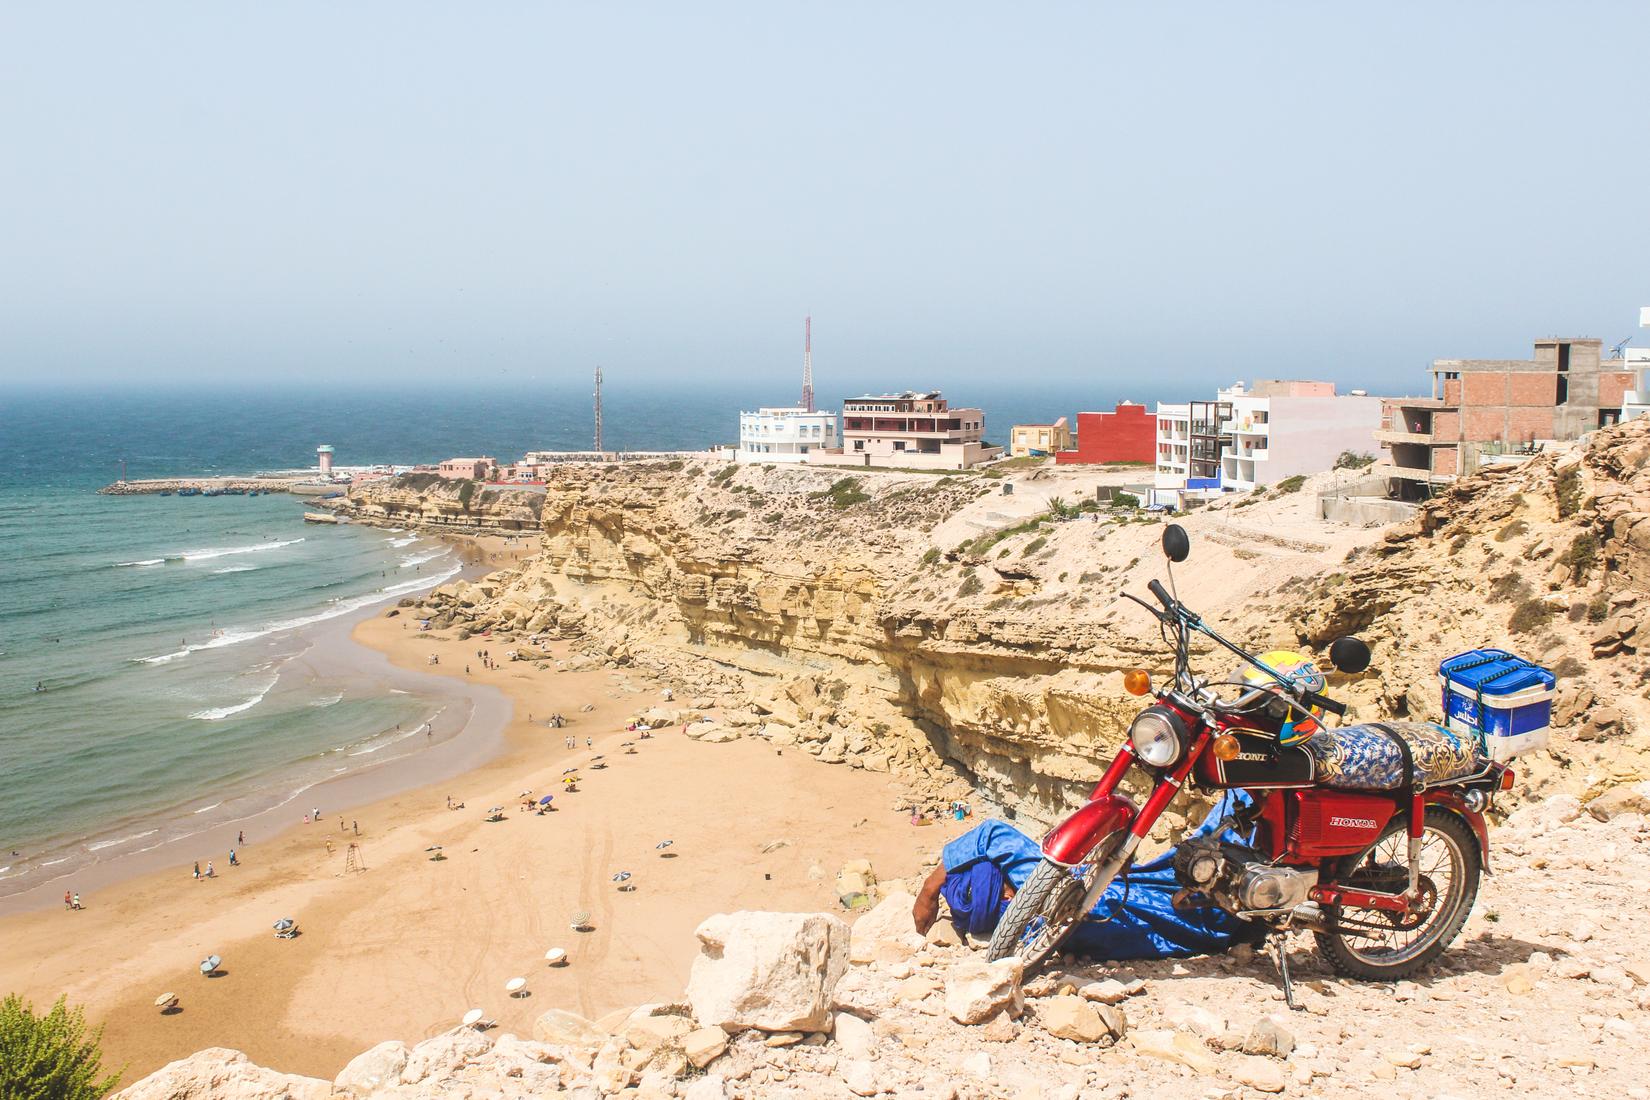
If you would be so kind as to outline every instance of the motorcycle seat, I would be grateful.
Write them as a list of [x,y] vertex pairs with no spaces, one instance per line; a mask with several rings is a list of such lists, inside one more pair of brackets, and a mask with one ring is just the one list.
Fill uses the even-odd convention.
[[1322,729],[1303,744],[1315,762],[1318,781],[1330,787],[1357,790],[1394,790],[1403,783],[1403,762],[1401,749],[1385,731],[1390,729],[1409,744],[1417,777],[1425,788],[1445,785],[1481,774],[1489,763],[1474,737],[1458,734],[1433,723],[1392,721],[1375,724],[1359,724],[1333,729]]

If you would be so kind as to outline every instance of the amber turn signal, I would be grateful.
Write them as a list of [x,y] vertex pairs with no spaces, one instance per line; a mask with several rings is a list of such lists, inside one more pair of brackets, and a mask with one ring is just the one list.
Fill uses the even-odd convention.
[[1502,791],[1508,791],[1512,789],[1515,781],[1515,776],[1514,771],[1510,768],[1504,769],[1500,778],[1499,789]]
[[1148,694],[1151,690],[1151,683],[1149,674],[1143,669],[1131,669],[1124,673],[1123,683],[1126,691],[1131,695],[1140,696]]
[[1215,739],[1211,747],[1213,753],[1216,759],[1224,762],[1236,759],[1240,752],[1240,745],[1238,739],[1230,734],[1223,734]]

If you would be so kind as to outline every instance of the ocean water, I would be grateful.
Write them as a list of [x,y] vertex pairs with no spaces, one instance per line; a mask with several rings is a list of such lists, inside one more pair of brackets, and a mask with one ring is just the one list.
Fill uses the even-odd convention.
[[[192,822],[220,824],[272,791],[293,794],[340,771],[418,747],[402,743],[433,715],[437,702],[411,693],[374,692],[305,658],[324,623],[436,584],[459,571],[457,557],[440,543],[405,531],[303,525],[301,501],[290,497],[106,497],[94,492],[125,469],[132,478],[310,467],[317,443],[334,444],[340,465],[425,462],[476,452],[512,459],[528,449],[585,449],[592,441],[589,390],[581,385],[511,391],[442,389],[299,391],[12,391],[0,398],[0,708],[0,896],[52,874],[153,846]],[[791,395],[727,387],[612,387],[606,396],[605,443],[617,449],[694,449],[732,440],[739,408],[787,402]],[[984,407],[1000,441],[1008,424],[1109,406],[1111,397],[1082,390],[1036,392],[1018,388],[959,394]]]

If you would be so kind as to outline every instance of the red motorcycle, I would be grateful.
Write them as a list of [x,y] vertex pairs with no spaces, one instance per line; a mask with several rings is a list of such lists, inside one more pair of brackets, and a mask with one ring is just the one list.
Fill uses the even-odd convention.
[[[1452,943],[1471,911],[1489,844],[1483,814],[1496,792],[1511,788],[1514,772],[1428,723],[1371,723],[1331,729],[1318,724],[1323,711],[1343,717],[1346,707],[1321,693],[1324,681],[1314,668],[1280,670],[1226,640],[1154,579],[1148,587],[1161,608],[1124,593],[1156,616],[1175,657],[1173,680],[1133,721],[1127,739],[1084,805],[1045,835],[1042,860],[1015,895],[994,933],[989,958],[1019,957],[1030,969],[1046,959],[1130,866],[1139,845],[1186,782],[1203,791],[1242,790],[1249,799],[1212,834],[1184,841],[1176,851],[1177,908],[1212,905],[1280,932],[1300,927],[1314,932],[1318,948],[1338,972],[1364,980],[1396,980],[1427,966]],[[1191,672],[1192,635],[1204,636],[1254,670],[1231,682],[1202,680]],[[1329,659],[1339,672],[1361,673],[1371,660],[1367,645],[1348,636],[1330,646]],[[1151,778],[1151,791],[1140,807],[1117,789],[1131,765]],[[1161,541],[1171,566],[1189,556],[1185,529],[1170,524]],[[1125,688],[1139,696],[1152,691],[1148,674],[1134,669],[1125,675]],[[1278,962],[1289,1003],[1294,1004],[1283,937],[1277,936]]]

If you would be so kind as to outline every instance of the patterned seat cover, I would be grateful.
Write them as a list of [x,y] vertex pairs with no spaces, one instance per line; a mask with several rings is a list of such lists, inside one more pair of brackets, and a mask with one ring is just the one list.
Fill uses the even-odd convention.
[[[1359,790],[1392,790],[1402,785],[1403,762],[1400,750],[1385,733],[1365,723],[1341,728],[1321,730],[1305,742],[1305,747],[1315,760],[1319,781],[1331,787]],[[1433,723],[1392,721],[1380,724],[1403,736],[1411,748],[1416,774],[1427,788],[1482,773],[1487,762],[1475,738],[1459,735]]]

